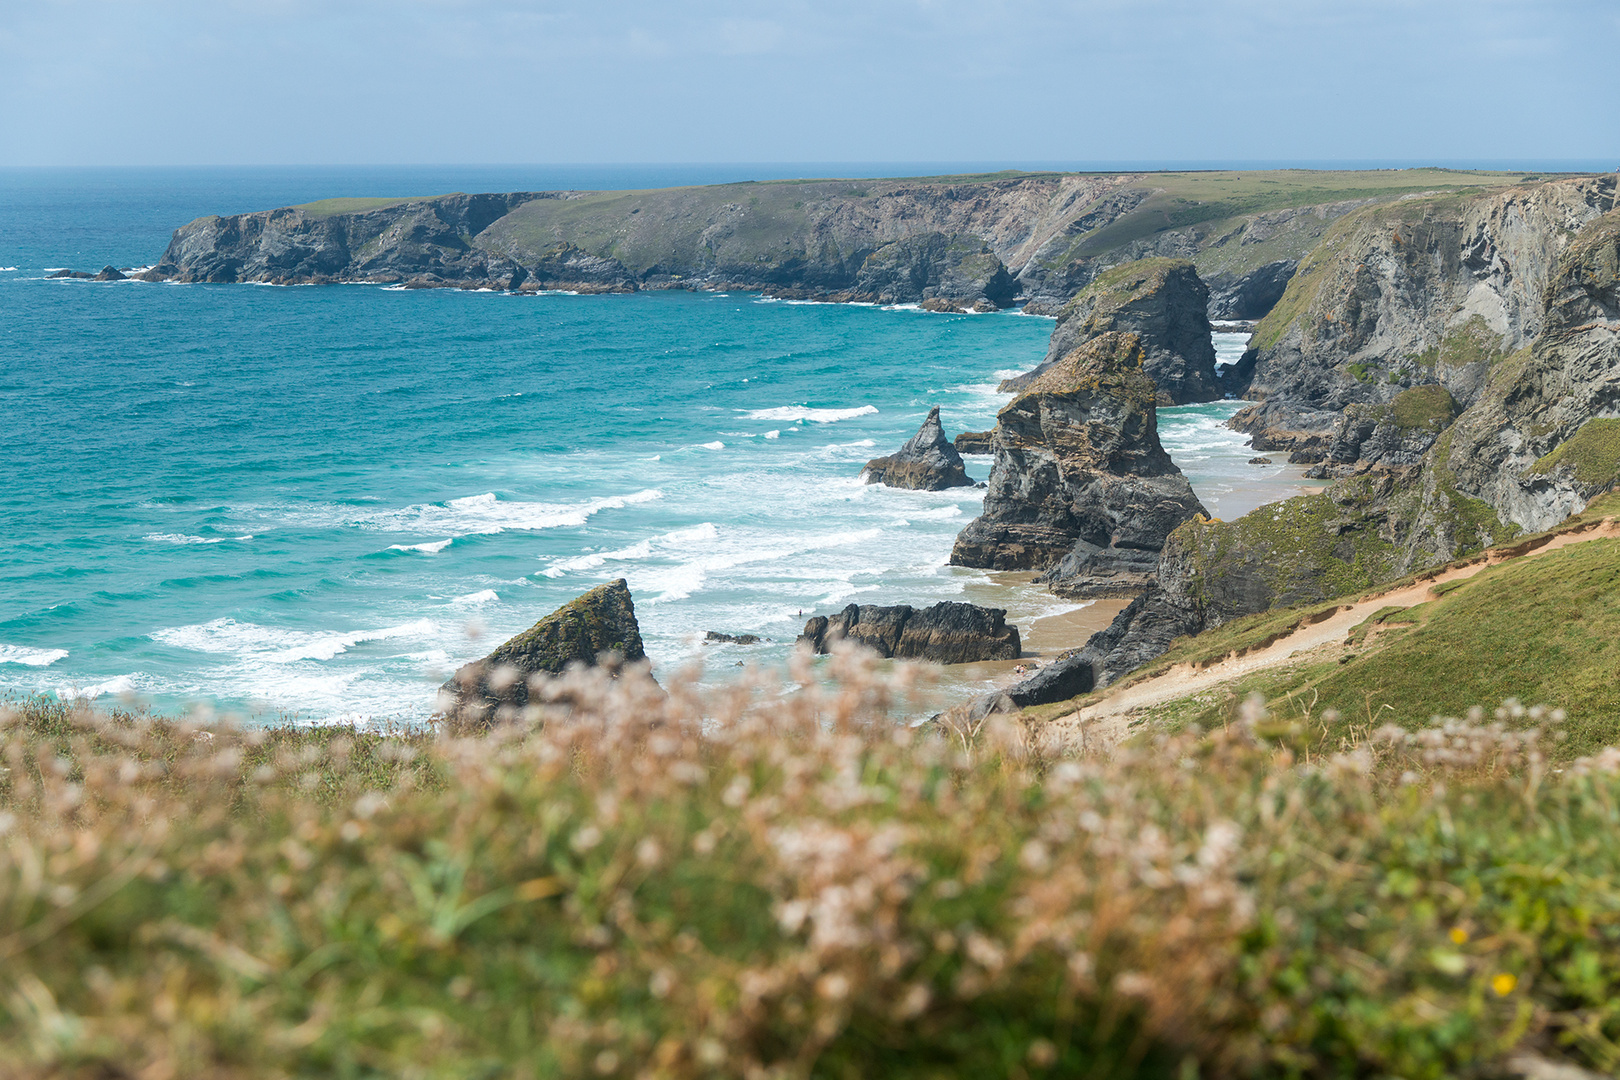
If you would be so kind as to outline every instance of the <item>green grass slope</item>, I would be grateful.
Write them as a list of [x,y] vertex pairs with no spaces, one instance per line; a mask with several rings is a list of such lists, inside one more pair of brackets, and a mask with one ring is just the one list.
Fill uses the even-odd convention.
[[[1565,710],[1569,718],[1553,756],[1563,760],[1620,742],[1620,539],[1594,539],[1530,557],[1510,560],[1434,590],[1434,598],[1404,611],[1380,610],[1353,631],[1345,645],[1327,648],[1290,664],[1241,677],[1217,691],[1192,696],[1153,711],[1146,727],[1226,724],[1246,696],[1256,692],[1275,702],[1289,718],[1308,724],[1311,738],[1333,748],[1389,721],[1413,728],[1427,724],[1433,715],[1463,716],[1472,706],[1492,709],[1508,698]],[[1318,620],[1357,598],[1346,597],[1337,602],[1269,612],[1238,620],[1178,644],[1148,670],[1157,672],[1177,663],[1209,664],[1226,656],[1264,647],[1300,625]],[[1620,512],[1620,499],[1612,495],[1596,501],[1577,522]],[[1508,718],[1516,725],[1531,723],[1522,715]]]

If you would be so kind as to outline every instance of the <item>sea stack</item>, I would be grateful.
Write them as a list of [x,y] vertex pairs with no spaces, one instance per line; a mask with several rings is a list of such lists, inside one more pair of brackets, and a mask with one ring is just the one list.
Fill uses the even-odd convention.
[[481,724],[516,719],[528,703],[531,677],[538,675],[559,675],[572,663],[593,666],[607,662],[613,665],[645,659],[643,644],[626,580],[622,577],[591,590],[547,616],[482,659],[463,666],[440,688],[444,714],[462,721]]
[[961,457],[956,448],[944,435],[937,405],[931,409],[919,431],[893,455],[870,460],[862,471],[867,483],[881,483],[891,487],[921,490],[941,490],[953,487],[970,486],[974,482],[967,477]]
[[1135,333],[1111,332],[1091,340],[1042,372],[1020,396],[1000,411],[993,439],[995,461],[982,515],[964,529],[953,548],[951,564],[999,570],[1040,570],[1055,592],[1078,596],[1128,595],[1147,587],[1168,534],[1183,522],[1205,512],[1187,480],[1161,446],[1156,427],[1156,385],[1143,369],[1145,349]]
[[1127,263],[1102,273],[1061,308],[1052,335],[1046,360],[1030,372],[1002,381],[1001,390],[1018,392],[1029,388],[1040,375],[1077,348],[1108,332],[1127,332],[1139,335],[1144,353],[1143,368],[1156,386],[1158,404],[1177,405],[1218,400],[1222,395],[1217,378],[1208,309],[1209,291],[1191,262],[1182,259],[1148,258]]

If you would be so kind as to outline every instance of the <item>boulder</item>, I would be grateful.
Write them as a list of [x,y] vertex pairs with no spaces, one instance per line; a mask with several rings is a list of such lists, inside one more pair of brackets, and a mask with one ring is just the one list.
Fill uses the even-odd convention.
[[973,484],[966,474],[960,454],[944,435],[939,418],[939,407],[934,405],[917,433],[893,455],[868,461],[863,471],[867,484],[881,483],[891,487],[921,490],[939,490]]
[[951,564],[999,570],[1060,570],[1047,581],[1056,591],[1075,596],[1124,595],[1144,588],[1167,536],[1176,527],[1204,511],[1187,480],[1163,449],[1156,430],[1155,386],[1143,370],[1144,350],[1139,335],[1112,331],[1089,342],[1043,372],[1027,390],[1000,411],[994,441],[996,459],[982,513],[958,537],[951,556]]
[[1031,676],[1006,690],[1005,695],[1020,708],[1063,701],[1091,691],[1096,686],[1091,658],[1074,651],[1061,656],[1037,671]]
[[45,276],[49,279],[70,279],[93,280],[96,276],[88,272],[76,271],[69,269],[60,269]]
[[956,602],[942,602],[918,611],[910,606],[849,605],[837,615],[812,617],[798,640],[819,654],[827,653],[835,642],[848,639],[868,646],[886,658],[921,659],[946,664],[1015,659],[1021,654],[1021,643],[1018,628],[1005,622],[1006,610]]
[[1184,404],[1217,400],[1221,395],[1207,310],[1209,292],[1189,260],[1153,257],[1128,263],[1099,275],[1062,308],[1053,331],[1046,360],[1030,372],[1003,381],[1002,391],[1021,391],[1031,386],[1037,377],[1075,349],[1109,332],[1130,332],[1139,336],[1144,352],[1143,368],[1157,388],[1159,404]]
[[594,588],[536,623],[532,628],[512,638],[484,658],[463,666],[440,688],[441,701],[449,702],[443,713],[465,722],[482,723],[516,719],[528,703],[532,679],[561,674],[572,664],[617,666],[646,658],[627,581],[621,578]]
[[706,631],[703,645],[722,644],[755,645],[761,643],[763,639],[757,635],[747,634],[733,635],[712,631]]
[[989,454],[993,453],[992,441],[993,437],[993,431],[983,432],[965,432],[958,435],[953,442],[958,454]]
[[93,276],[92,280],[99,281],[118,281],[127,280],[127,276],[119,270],[111,265],[107,265],[102,268],[102,270]]

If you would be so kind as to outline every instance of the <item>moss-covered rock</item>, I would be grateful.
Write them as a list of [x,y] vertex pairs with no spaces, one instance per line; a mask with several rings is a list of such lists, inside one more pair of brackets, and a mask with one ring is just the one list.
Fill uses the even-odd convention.
[[614,665],[646,659],[628,583],[621,578],[592,589],[536,623],[533,627],[508,640],[486,657],[461,667],[440,690],[443,713],[461,722],[478,724],[515,719],[528,704],[534,680],[563,673],[571,665],[593,666],[605,662]]

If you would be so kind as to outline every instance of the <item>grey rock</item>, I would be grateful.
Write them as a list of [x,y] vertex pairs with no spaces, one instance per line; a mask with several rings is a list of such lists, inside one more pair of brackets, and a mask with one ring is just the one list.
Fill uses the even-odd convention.
[[932,407],[921,427],[894,455],[870,460],[862,471],[867,483],[880,483],[891,487],[920,490],[939,490],[973,484],[966,474],[962,459],[956,448],[944,435],[937,405]]
[[958,454],[973,454],[984,455],[993,453],[993,431],[983,432],[965,432],[958,435],[953,442]]
[[1405,199],[1362,209],[1338,222],[1323,245],[1303,260],[1280,302],[1255,331],[1256,361],[1241,396],[1339,411],[1354,402],[1384,403],[1408,387],[1439,382],[1465,407],[1477,399],[1491,365],[1532,341],[1542,330],[1544,290],[1565,247],[1581,228],[1615,207],[1614,175],[1555,181],[1469,195]]
[[756,635],[750,634],[731,635],[710,630],[706,632],[703,644],[727,644],[750,645],[760,644],[764,639]]
[[1285,259],[1268,263],[1239,277],[1219,282],[1211,281],[1208,312],[1210,320],[1258,320],[1264,318],[1280,300],[1299,264],[1299,259]]
[[995,462],[982,513],[958,537],[951,556],[952,564],[1002,570],[1051,570],[1073,553],[1072,574],[1051,580],[1053,587],[1074,595],[1105,595],[1120,592],[1120,571],[1146,556],[1150,561],[1174,527],[1204,511],[1187,481],[1162,448],[1156,429],[1156,388],[1142,370],[1143,350],[1137,335],[1114,332],[1096,338],[1044,372],[1024,393],[1000,411],[993,441]]
[[827,653],[838,640],[852,640],[873,649],[885,658],[920,659],[949,664],[1018,658],[1022,649],[1017,626],[1005,623],[1005,610],[955,602],[942,602],[921,610],[908,606],[850,605],[832,617],[816,616],[808,620],[798,641],[820,654]]

